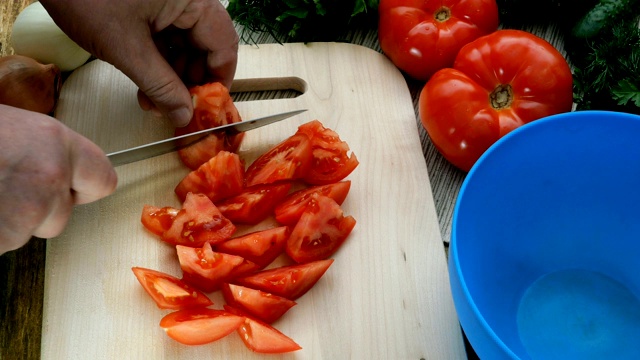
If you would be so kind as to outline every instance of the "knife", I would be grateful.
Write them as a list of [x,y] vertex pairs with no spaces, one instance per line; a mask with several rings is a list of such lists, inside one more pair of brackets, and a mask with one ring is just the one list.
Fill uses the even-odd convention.
[[142,160],[172,152],[195,143],[203,139],[211,133],[223,131],[231,135],[254,129],[277,122],[301,113],[308,110],[302,109],[273,115],[251,120],[232,123],[187,134],[131,148],[110,153],[107,156],[114,167]]

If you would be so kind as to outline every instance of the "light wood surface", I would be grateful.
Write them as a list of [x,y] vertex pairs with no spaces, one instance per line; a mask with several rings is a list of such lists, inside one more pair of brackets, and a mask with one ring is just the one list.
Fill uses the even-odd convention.
[[[450,294],[445,254],[415,120],[411,96],[401,73],[381,54],[361,46],[335,43],[242,46],[234,90],[262,90],[266,87],[298,87],[305,91],[295,98],[236,102],[241,116],[246,119],[302,108],[310,110],[294,118],[247,133],[239,154],[248,162],[295,131],[298,125],[316,118],[339,133],[360,160],[360,166],[349,177],[353,186],[342,208],[357,219],[356,229],[335,257],[335,262],[318,284],[288,313],[274,325],[304,347],[301,351],[283,358],[316,359],[340,359],[346,354],[355,359],[465,359],[464,345]],[[173,189],[187,171],[174,153],[117,168],[120,183],[117,192],[105,200],[77,208],[65,232],[47,243],[42,353],[44,359],[184,358],[195,359],[262,358],[245,349],[237,335],[203,347],[185,347],[166,337],[158,325],[159,319],[169,311],[160,311],[141,289],[130,267],[143,266],[180,276],[174,248],[161,242],[143,228],[139,221],[142,205],[179,206]],[[165,138],[173,131],[166,123],[140,111],[136,103],[134,83],[109,65],[96,60],[73,73],[63,87],[56,117],[103,147],[107,152]],[[218,308],[224,303],[213,293]]]

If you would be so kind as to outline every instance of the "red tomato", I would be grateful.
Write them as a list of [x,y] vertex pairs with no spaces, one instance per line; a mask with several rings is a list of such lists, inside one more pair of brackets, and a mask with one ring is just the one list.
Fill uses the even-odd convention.
[[221,288],[223,296],[227,304],[243,311],[250,315],[270,324],[278,319],[292,307],[297,304],[296,302],[280,296],[258,290],[245,287],[239,285],[227,284],[223,284]]
[[179,279],[167,274],[154,270],[138,267],[133,267],[132,270],[145,291],[150,295],[160,309],[168,309],[177,310],[194,307],[206,307],[214,304],[206,295],[186,284]]
[[350,189],[351,181],[347,180],[325,185],[321,185],[299,190],[288,195],[275,209],[275,214],[276,220],[282,224],[289,225],[295,225],[306,208],[311,199],[311,195],[315,193],[330,197],[339,204],[343,203]]
[[244,277],[236,278],[232,283],[248,287],[281,296],[291,300],[295,300],[304,294],[313,287],[318,280],[322,277],[334,260],[328,259],[302,264],[285,266],[261,271]]
[[334,183],[339,181],[346,177],[356,168],[359,163],[355,155],[351,153],[348,144],[340,139],[339,135],[334,131],[324,127],[320,121],[315,120],[299,126],[298,133],[304,133],[311,138],[312,158],[312,164],[308,171],[304,174],[303,179],[306,183],[318,185]]
[[294,260],[299,263],[305,263],[325,259],[334,254],[343,243],[356,225],[356,220],[351,216],[345,217],[341,208],[333,199],[316,193],[311,196],[310,202],[306,209],[293,229],[289,238],[285,249],[287,254]]
[[381,49],[392,61],[399,68],[412,77],[419,80],[426,80],[438,70],[452,65],[457,53],[463,46],[479,37],[497,30],[499,24],[498,13],[498,7],[495,0],[381,0],[379,4],[379,25],[378,32]]
[[[245,316],[244,323],[236,330],[242,340],[249,349],[257,353],[285,353],[303,349],[290,338],[278,330],[271,326],[249,316]],[[242,316],[242,312],[230,306],[226,305],[224,307],[227,312]]]
[[181,343],[187,345],[201,345],[215,341],[228,335],[244,324],[245,318],[225,311],[206,308],[195,308],[173,312],[163,317],[160,322],[160,326],[164,329],[168,336]]
[[[178,136],[218,126],[242,121],[226,87],[219,82],[194,87],[190,89],[194,106],[194,112],[191,121],[186,127],[176,128],[174,136]],[[228,135],[224,133],[210,135],[198,142],[179,150],[178,153],[183,163],[193,171],[221,151],[236,152],[245,134]]]
[[236,230],[235,226],[219,212],[211,200],[202,194],[188,193],[182,208],[178,210],[170,207],[160,208],[152,206],[144,206],[142,214],[142,222],[145,227],[169,244],[199,247],[207,242],[216,243],[224,241],[230,238]]
[[476,40],[462,48],[457,57],[453,69],[441,69],[427,82],[420,95],[419,104],[420,118],[434,145],[447,160],[464,171],[468,171],[485,150],[500,138],[517,127],[545,116],[571,111],[573,101],[572,76],[571,70],[561,53],[545,40],[527,32],[516,30],[500,30]]
[[241,275],[244,275],[252,269],[243,257],[212,251],[210,243],[206,243],[200,248],[195,248],[178,245],[176,249],[181,268],[183,272],[183,280],[187,283],[205,292],[211,292],[217,290],[221,284],[228,281],[239,273],[239,268],[242,269]]
[[213,157],[203,164],[196,170],[190,172],[175,188],[175,192],[180,200],[184,202],[187,192],[202,193],[215,202],[238,194],[243,191],[244,169],[244,165],[237,154],[225,151],[220,151]]
[[265,267],[275,260],[278,256],[284,252],[284,248],[290,233],[289,227],[285,226],[258,231],[237,237],[215,245],[215,250],[221,252],[239,256],[258,265],[261,269]]
[[312,153],[311,152],[311,142],[308,136],[301,134],[294,134],[259,157],[248,167],[245,176],[245,185],[249,187],[260,184],[267,184],[282,181],[292,180],[301,178],[308,170],[311,164]]
[[216,204],[218,208],[226,218],[235,223],[250,224],[257,224],[273,213],[275,207],[287,194],[291,186],[291,183],[279,183],[271,184],[257,185],[246,189],[241,193],[233,197],[224,199]]

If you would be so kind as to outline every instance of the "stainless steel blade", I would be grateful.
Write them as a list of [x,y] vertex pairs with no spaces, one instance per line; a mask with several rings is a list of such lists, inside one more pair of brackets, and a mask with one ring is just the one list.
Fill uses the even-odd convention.
[[118,166],[161,155],[174,151],[197,142],[212,133],[222,131],[232,134],[243,132],[254,129],[277,122],[301,113],[308,110],[304,109],[287,112],[264,117],[256,119],[228,124],[213,128],[203,130],[135,147],[106,154],[113,166]]

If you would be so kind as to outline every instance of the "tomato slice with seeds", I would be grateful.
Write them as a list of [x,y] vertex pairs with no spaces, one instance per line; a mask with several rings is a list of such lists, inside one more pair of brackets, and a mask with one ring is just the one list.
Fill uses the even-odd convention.
[[[201,248],[195,248],[178,245],[176,249],[180,266],[183,272],[183,281],[205,292],[211,292],[217,290],[222,283],[229,281],[240,266],[246,266],[245,261],[242,257],[213,251],[209,243],[205,243]],[[244,274],[248,273],[243,271]]]
[[[190,88],[190,92],[194,106],[194,111],[191,121],[186,127],[176,128],[174,136],[178,136],[218,126],[242,121],[240,116],[226,87],[218,82],[207,84]],[[181,161],[193,171],[221,151],[236,152],[244,138],[244,133],[230,135],[224,132],[220,132],[209,135],[203,139],[178,151]]]
[[355,226],[357,221],[351,216],[344,216],[342,209],[334,200],[328,197],[314,193],[311,197],[308,206],[293,229],[288,241],[285,249],[287,254],[296,262],[301,263],[325,259],[334,254],[344,242]]
[[248,224],[257,224],[273,213],[275,207],[287,194],[291,186],[290,182],[271,184],[257,185],[250,188],[246,189],[241,193],[233,197],[225,199],[216,204],[223,215],[235,223]]
[[307,172],[311,164],[312,155],[310,138],[304,134],[294,134],[259,157],[247,168],[245,176],[245,185],[249,187],[260,184],[267,184],[279,181],[286,181],[298,179],[304,176]]
[[271,324],[282,316],[292,307],[296,305],[296,302],[283,297],[259,290],[237,285],[225,283],[221,288],[223,296],[227,304],[243,311],[250,315],[267,323]]
[[333,262],[333,259],[328,259],[302,264],[292,265],[264,270],[258,272],[244,277],[235,278],[231,283],[236,284],[274,294],[292,300],[296,300],[310,290],[324,274]]
[[151,297],[160,309],[168,309],[177,310],[194,307],[206,307],[214,304],[206,295],[177,278],[165,273],[141,267],[133,267],[132,270],[140,283],[144,289]]
[[[296,342],[272,326],[249,316],[244,316],[244,323],[238,327],[237,332],[247,348],[257,353],[285,353],[295,351],[302,349]],[[243,316],[243,312],[228,305],[224,306],[225,311],[239,316]]]
[[287,225],[295,225],[302,215],[311,199],[311,195],[315,193],[330,197],[339,204],[343,203],[350,189],[351,181],[346,180],[335,183],[324,185],[315,186],[299,190],[288,195],[274,210],[276,219],[279,223]]
[[341,140],[338,134],[334,131],[323,126],[317,119],[299,126],[297,134],[306,134],[311,139],[312,155],[312,164],[303,177],[304,182],[316,185],[335,183],[343,179],[347,176],[357,167],[359,163],[355,155],[351,152],[347,143]]
[[168,314],[161,319],[160,325],[169,337],[185,345],[201,345],[213,342],[222,338],[237,330],[240,326],[244,324],[245,317],[220,310],[205,308],[195,308],[189,309],[181,310]]
[[174,219],[180,210],[172,207],[158,207],[150,205],[145,205],[142,212],[141,221],[144,227],[156,235],[160,236],[171,227]]
[[203,193],[214,202],[218,201],[225,198],[237,195],[243,191],[244,171],[244,164],[237,154],[225,151],[220,151],[213,157],[196,169],[185,176],[175,188],[175,193],[181,201],[184,201],[188,192],[199,193]]
[[221,252],[230,254],[240,256],[256,264],[262,269],[274,261],[278,256],[284,252],[284,248],[290,233],[289,227],[285,226],[257,231],[240,236],[215,245],[215,250]]

